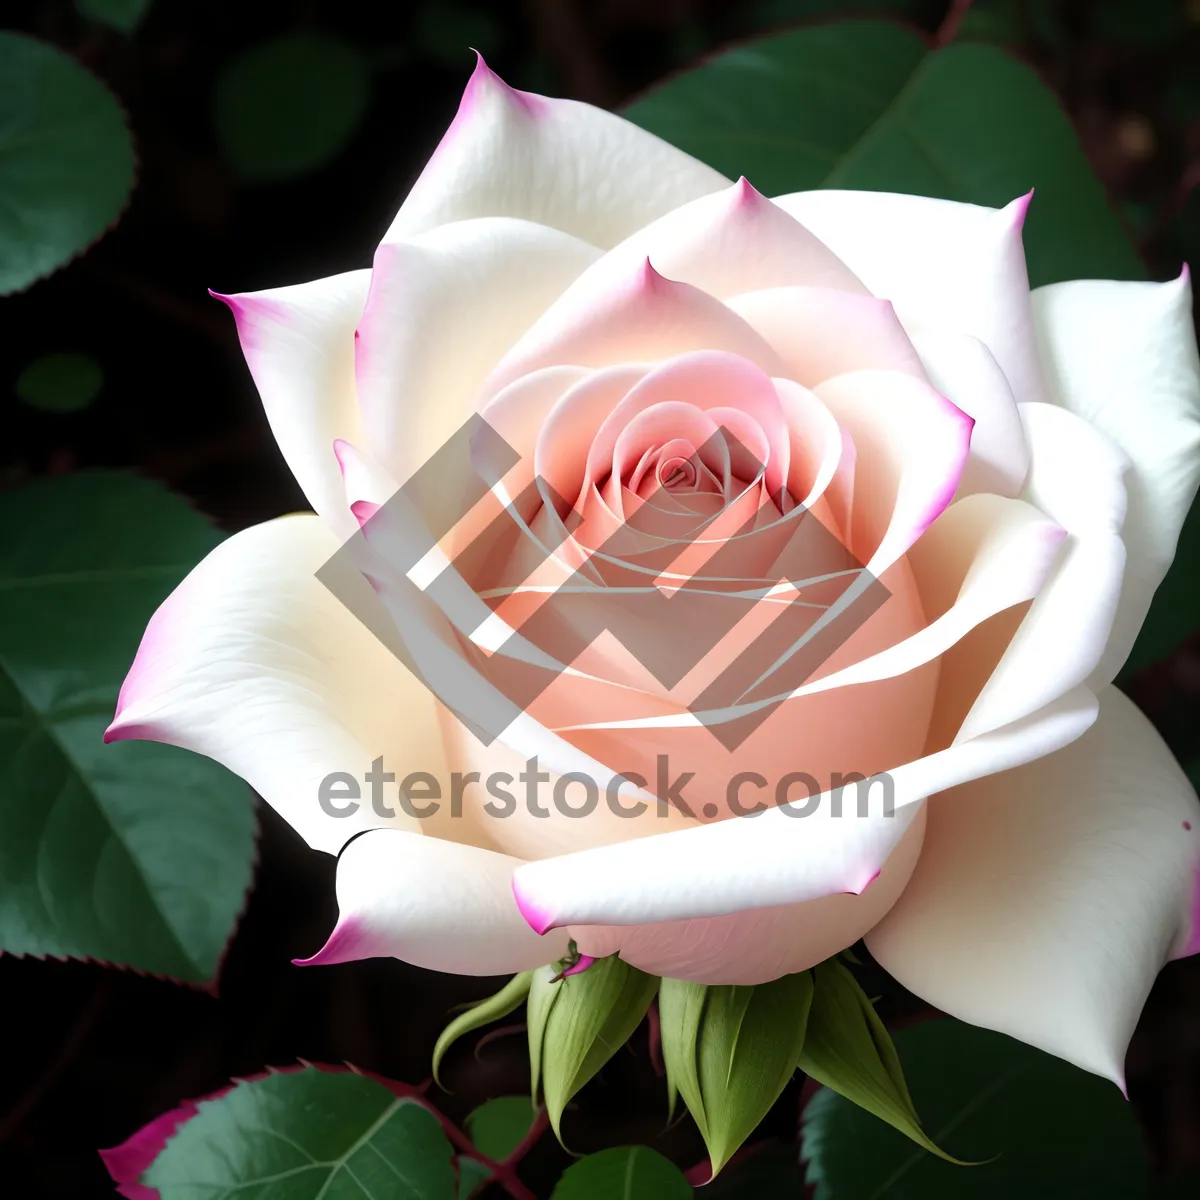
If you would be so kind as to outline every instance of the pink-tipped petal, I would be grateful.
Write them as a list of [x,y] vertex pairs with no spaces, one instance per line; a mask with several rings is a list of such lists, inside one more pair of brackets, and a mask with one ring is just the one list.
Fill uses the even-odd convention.
[[483,396],[488,399],[521,376],[549,366],[572,365],[596,368],[626,363],[653,362],[696,351],[723,351],[744,357],[772,376],[786,374],[781,358],[750,326],[721,302],[696,287],[666,278],[647,256],[629,264],[619,275],[596,280],[596,287],[574,288],[552,305],[504,357],[483,386]]
[[356,527],[344,505],[337,463],[330,448],[336,438],[362,441],[354,377],[354,331],[364,308],[371,272],[362,270],[297,285],[238,295],[218,296],[232,310],[245,357],[279,448],[310,504],[340,537],[350,536]]
[[[338,539],[314,516],[293,516],[252,527],[224,541],[189,574],[153,616],[120,694],[118,711],[106,739],[141,738],[181,746],[215,759],[243,777],[312,847],[336,853],[356,832],[388,825],[415,826],[390,797],[390,816],[375,814],[365,776],[375,758],[383,756],[385,769],[425,770],[446,779],[435,705],[428,691],[315,575],[339,548]],[[365,580],[348,580],[358,612],[383,611]],[[334,773],[343,776],[321,804],[321,785]]]
[[1097,705],[1091,694],[1081,689],[1025,721],[951,747],[891,771],[895,813],[886,815],[884,787],[867,791],[867,816],[855,810],[838,815],[826,794],[807,818],[773,807],[750,819],[732,819],[678,832],[528,863],[518,868],[513,886],[522,908],[542,927],[572,926],[578,942],[578,927],[585,925],[629,925],[703,917],[814,900],[853,889],[869,873],[882,867],[919,813],[922,799],[951,786],[1040,757],[1076,739],[1094,720]]
[[1131,461],[1125,480],[1129,504],[1123,531],[1128,559],[1118,608],[1104,652],[1091,677],[1095,687],[1111,681],[1125,661],[1144,620],[1155,591],[1172,561],[1180,529],[1200,482],[1200,368],[1193,326],[1191,286],[1186,269],[1171,283],[1073,281],[1037,289],[1033,294],[1033,309],[1054,402],[1075,413],[1118,445]]
[[399,240],[450,222],[491,216],[515,217],[556,228],[605,249],[685,202],[727,186],[729,182],[708,167],[620,117],[581,102],[537,96],[509,88],[480,58],[465,90],[458,114],[388,230],[385,241]]
[[1029,198],[1022,196],[1001,210],[925,197],[874,192],[824,190],[791,194],[775,201],[816,235],[858,275],[874,295],[891,300],[905,325],[952,330],[972,335],[984,343],[1000,365],[1018,402],[1044,400],[1046,393],[1034,330],[1020,224]]
[[340,917],[325,947],[300,965],[323,965],[373,957],[394,957],[432,970],[479,976],[509,974],[545,965],[565,956],[569,944],[565,932],[541,937],[526,925],[513,899],[512,875],[520,860],[485,849],[400,830],[376,830],[352,841],[339,858],[336,886]]

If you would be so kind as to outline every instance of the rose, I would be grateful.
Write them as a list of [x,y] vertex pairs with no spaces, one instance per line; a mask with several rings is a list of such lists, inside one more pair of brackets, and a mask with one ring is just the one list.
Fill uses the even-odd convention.
[[[1189,285],[1077,281],[1029,291],[1020,236],[1027,197],[999,211],[910,196],[829,191],[766,200],[608,113],[510,90],[480,64],[452,126],[379,246],[372,269],[227,299],[278,444],[318,516],[287,516],[232,536],[193,571],[150,621],[107,737],[151,737],[208,754],[244,776],[314,847],[341,854],[337,886],[342,919],[315,963],[389,954],[435,969],[487,975],[556,960],[572,937],[586,956],[616,953],[653,974],[748,984],[802,969],[865,936],[872,952],[902,983],[946,1012],[1014,1035],[1115,1080],[1144,996],[1163,961],[1197,950],[1200,817],[1194,792],[1148,723],[1112,685],[1169,562],[1200,471],[1200,419]],[[499,664],[450,631],[447,608],[414,606],[383,545],[405,516],[385,501],[477,411],[521,456],[505,483],[548,482],[584,523],[561,543],[568,567],[584,562],[643,481],[683,469],[690,488],[718,426],[750,457],[710,473],[718,510],[747,491],[776,523],[797,509],[848,545],[888,598],[733,749],[685,706],[722,667],[706,658],[688,693],[663,686],[618,644],[600,639],[493,742],[474,736],[433,699],[446,673],[503,694]],[[546,814],[489,819],[477,784],[428,820],[366,803],[335,819],[316,802],[322,779],[342,772],[381,788],[387,771],[431,774],[445,794],[454,771],[517,776],[534,753],[549,776],[534,787]],[[772,788],[791,771],[890,773],[896,812],[770,811],[730,820],[730,773],[752,771]],[[697,778],[690,801],[622,818],[605,805],[574,821],[548,803],[557,776],[650,768],[661,751]],[[376,589],[351,570],[332,591],[314,577],[348,538]],[[554,561],[507,555],[498,578],[564,580]],[[536,602],[523,590],[499,613],[515,628]],[[383,645],[404,646],[424,684]],[[540,532],[565,514],[542,503]],[[702,575],[702,555],[677,575]]]

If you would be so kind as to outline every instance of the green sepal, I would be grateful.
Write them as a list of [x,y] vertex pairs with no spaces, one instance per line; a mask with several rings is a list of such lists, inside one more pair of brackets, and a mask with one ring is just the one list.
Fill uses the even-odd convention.
[[708,1137],[697,1067],[696,1046],[708,988],[705,984],[662,978],[658,1000],[661,1048],[668,1092],[668,1120],[674,1119],[677,1097],[682,1094],[686,1105],[703,1137]]
[[472,1006],[451,1021],[437,1038],[432,1057],[432,1071],[435,1082],[442,1087],[439,1075],[440,1064],[446,1052],[454,1042],[466,1034],[502,1018],[515,1010],[526,998],[530,991],[532,972],[524,972],[514,976],[500,991]]
[[902,1068],[890,1037],[870,1001],[846,966],[835,957],[812,968],[815,986],[805,1042],[797,1063],[807,1075],[888,1123],[928,1151],[956,1165],[970,1165],[945,1153],[924,1133],[904,1079]]
[[693,1114],[709,1152],[712,1176],[716,1176],[772,1107],[794,1073],[804,1039],[814,982],[806,971],[754,986],[707,986],[664,982],[671,1032],[667,1035],[668,1020],[663,1021],[664,1064],[668,1061],[667,1044],[670,1040],[671,1079]]
[[560,1118],[567,1104],[629,1038],[642,1020],[658,988],[660,981],[613,956],[597,960],[583,972],[563,977],[558,967],[545,967],[533,973],[528,1006],[528,1029],[533,1096],[537,1099],[540,1086],[551,1125],[561,1143]]

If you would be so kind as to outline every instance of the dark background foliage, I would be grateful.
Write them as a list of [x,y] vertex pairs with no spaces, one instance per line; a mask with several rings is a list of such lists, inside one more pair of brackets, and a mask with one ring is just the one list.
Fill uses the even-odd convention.
[[[94,465],[131,468],[178,490],[230,532],[305,504],[274,447],[227,312],[205,292],[254,290],[368,265],[374,244],[453,114],[476,46],[513,85],[613,106],[730,40],[814,16],[864,11],[900,14],[930,32],[961,18],[963,32],[1018,48],[1059,94],[1155,278],[1173,277],[1182,258],[1200,264],[1200,8],[1196,0],[1005,0],[967,5],[917,0],[658,0],[418,0],[392,5],[370,0],[157,0],[132,38],[83,18],[70,0],[8,1],[2,23],[59,46],[90,67],[119,97],[136,132],[140,180],[121,224],[80,260],[2,305],[0,489]],[[426,1078],[430,1048],[451,1006],[495,990],[493,982],[440,976],[386,960],[304,971],[289,964],[319,947],[335,916],[332,859],[311,852],[262,804],[257,878],[220,974],[219,998],[202,990],[91,964],[0,957],[4,1065],[0,1073],[0,1188],[21,1198],[110,1195],[112,1187],[97,1155],[165,1109],[272,1063],[349,1061],[401,1080]],[[315,71],[306,102],[318,113],[348,112],[345,143],[325,161],[281,179],[247,179],[221,126],[233,62],[260,42],[296,30],[341,38],[367,69],[367,88]],[[1200,959],[1167,968],[1151,996],[1130,1055],[1130,1095],[1161,1169],[1200,1168]],[[688,1123],[662,1137],[662,1092],[643,1031],[583,1097],[588,1119],[567,1126],[576,1149],[647,1140],[683,1164],[703,1159],[703,1147]],[[1200,640],[1124,681],[1186,765],[1200,762]],[[528,1090],[524,1040],[500,1034],[476,1055],[457,1049],[447,1062],[445,1110],[459,1117],[488,1096]],[[71,414],[41,410],[18,400],[14,382],[33,357],[58,352],[87,353],[104,373],[95,401]],[[552,1139],[543,1139],[522,1171],[540,1193],[570,1160]],[[877,972],[884,1016],[902,1022],[922,1017],[921,1006]],[[801,1089],[794,1083],[762,1133],[795,1141]]]

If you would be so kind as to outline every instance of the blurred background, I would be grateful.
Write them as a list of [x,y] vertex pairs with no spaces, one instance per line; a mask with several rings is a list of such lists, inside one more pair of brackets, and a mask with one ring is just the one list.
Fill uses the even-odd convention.
[[[59,47],[94,72],[118,96],[136,136],[138,183],[120,223],[75,263],[0,302],[0,490],[94,466],[127,468],[172,487],[228,532],[306,505],[274,446],[226,309],[206,293],[249,291],[370,265],[374,245],[453,115],[477,48],[513,86],[615,107],[729,42],[813,18],[882,12],[934,33],[951,19],[959,35],[1005,45],[1033,65],[1061,100],[1153,279],[1174,278],[1182,261],[1200,261],[1200,0],[873,0],[405,0],[154,0],[4,0],[0,23]],[[219,993],[91,964],[0,956],[4,1066],[0,1073],[0,1179],[9,1196],[58,1198],[113,1194],[96,1148],[116,1144],[163,1110],[271,1063],[351,1061],[397,1079],[424,1080],[433,1042],[452,1006],[493,991],[493,982],[450,978],[384,960],[302,972],[289,963],[317,949],[334,921],[333,859],[311,852],[260,803],[257,875],[220,974]],[[1155,988],[1130,1054],[1129,1092],[1162,1169],[1200,1169],[1200,958],[1169,966]],[[590,1123],[578,1133],[582,1151],[621,1141],[651,1141],[680,1164],[703,1160],[703,1146],[687,1122],[662,1138],[661,1086],[643,1036],[589,1090]],[[1200,641],[1195,639],[1122,680],[1196,778],[1200,754]],[[528,1090],[524,1038],[501,1034],[448,1060],[446,1111],[461,1115],[487,1096]],[[879,973],[868,988],[894,1022],[920,1019],[920,1006]],[[531,1184],[554,1179],[570,1159],[545,1138],[524,1170]],[[794,1143],[801,1088],[795,1084],[770,1118],[783,1144]],[[1180,563],[1193,604],[1200,595],[1200,544],[1193,526]]]

